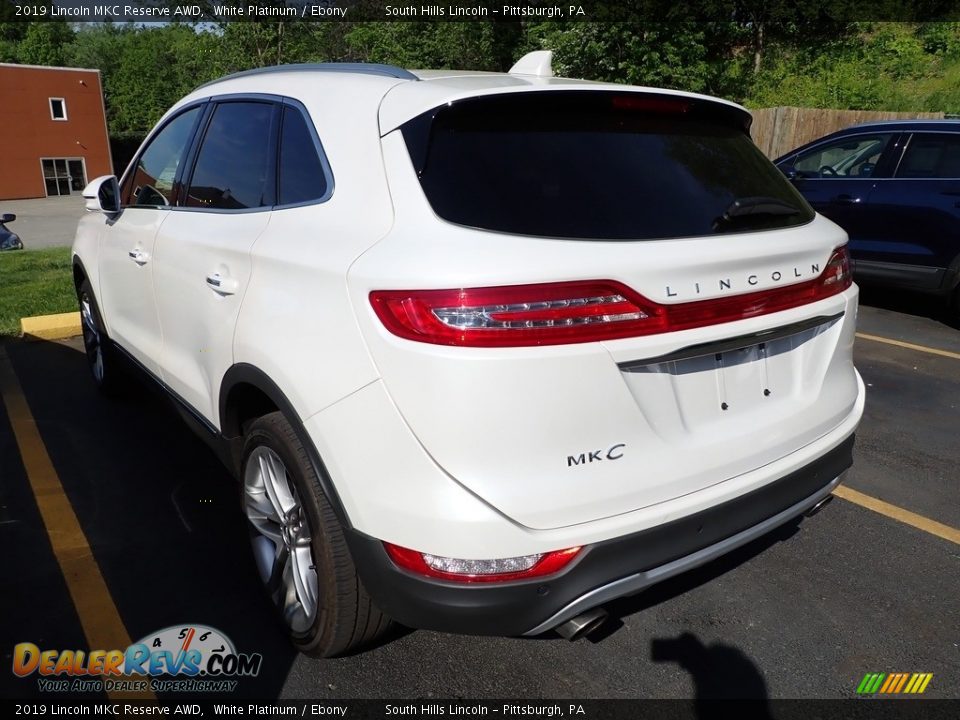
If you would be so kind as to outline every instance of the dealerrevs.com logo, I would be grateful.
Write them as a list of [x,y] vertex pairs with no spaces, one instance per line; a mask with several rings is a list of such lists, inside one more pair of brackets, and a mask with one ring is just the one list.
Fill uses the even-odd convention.
[[36,675],[40,692],[115,691],[142,691],[229,692],[235,690],[238,677],[255,677],[260,673],[263,655],[256,653],[238,653],[232,641],[220,631],[207,626],[194,624],[169,627],[147,636],[123,650],[42,650],[34,643],[26,642],[15,645],[13,657],[13,673],[22,679]]

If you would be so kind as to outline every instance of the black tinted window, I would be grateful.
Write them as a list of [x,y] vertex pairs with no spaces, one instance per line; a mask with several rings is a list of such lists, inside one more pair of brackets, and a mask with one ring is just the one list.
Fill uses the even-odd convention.
[[960,135],[938,134],[915,134],[911,139],[896,174],[898,178],[960,178]]
[[[598,92],[537,92],[466,100],[416,118],[404,126],[403,133],[427,197],[437,215],[454,223],[491,230],[530,235],[588,239],[619,240],[696,236],[739,230],[784,227],[809,221],[814,215],[800,195],[748,138],[740,111],[715,104],[662,96]],[[737,200],[761,201],[753,213],[740,212],[733,222],[723,218]]]
[[794,162],[794,168],[801,177],[830,179],[835,178],[864,178],[872,176],[882,154],[893,134],[856,135],[824,143],[799,154]]
[[179,115],[166,124],[150,142],[139,158],[133,172],[129,174],[124,183],[121,193],[124,206],[158,206],[174,204],[175,198],[174,180],[188,143],[203,106],[198,106]]
[[293,107],[284,107],[280,149],[279,196],[279,205],[319,200],[327,194],[327,179],[313,137],[301,112]]
[[275,106],[269,103],[247,102],[227,102],[217,106],[206,130],[196,161],[187,197],[187,206],[217,209],[243,209],[270,206],[274,205],[273,156],[273,129]]

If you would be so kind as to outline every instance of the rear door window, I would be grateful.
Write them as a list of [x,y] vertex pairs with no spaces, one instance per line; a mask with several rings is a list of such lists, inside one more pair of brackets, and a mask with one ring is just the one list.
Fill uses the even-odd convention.
[[266,102],[231,102],[220,103],[215,109],[203,137],[187,192],[186,205],[190,207],[225,210],[238,210],[271,207],[276,203],[274,164],[278,105]]
[[943,133],[915,133],[908,144],[895,176],[901,178],[956,179],[960,178],[960,134],[955,135]]
[[725,232],[789,227],[809,222],[814,214],[802,197],[750,140],[745,113],[718,103],[636,93],[557,91],[488,96],[466,100],[425,113],[401,127],[424,192],[436,214],[451,222],[481,229],[535,236],[606,240],[635,240],[721,234]]

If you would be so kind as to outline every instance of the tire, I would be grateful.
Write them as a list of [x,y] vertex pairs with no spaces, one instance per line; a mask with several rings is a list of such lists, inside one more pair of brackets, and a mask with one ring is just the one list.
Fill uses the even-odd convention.
[[241,498],[250,534],[254,561],[261,579],[293,643],[301,652],[318,657],[337,656],[371,643],[386,632],[391,623],[374,605],[359,579],[340,524],[324,493],[309,457],[291,425],[279,411],[252,421],[244,437],[241,471]]
[[118,358],[110,343],[103,324],[101,315],[88,279],[84,279],[77,288],[77,296],[80,309],[82,336],[87,363],[97,389],[106,396],[115,397],[123,393],[126,386],[126,379]]
[[960,329],[960,286],[954,289],[954,290],[950,299],[948,313],[948,322],[955,328]]

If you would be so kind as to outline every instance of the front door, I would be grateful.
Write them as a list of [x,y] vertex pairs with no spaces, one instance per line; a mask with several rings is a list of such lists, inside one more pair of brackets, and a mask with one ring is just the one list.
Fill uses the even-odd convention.
[[276,195],[275,164],[279,105],[264,100],[220,101],[214,108],[198,150],[190,178],[185,178],[185,207],[172,210],[157,236],[154,280],[163,339],[162,379],[171,389],[210,422],[217,423],[217,391],[224,373],[233,363],[233,336],[243,296],[251,274],[251,248],[269,223]]
[[845,229],[849,235],[851,251],[855,253],[858,246],[870,242],[875,229],[865,208],[877,184],[876,177],[882,172],[881,158],[896,133],[868,132],[827,141],[806,150],[786,162],[781,162],[781,167],[789,165],[796,173],[795,185],[815,209]]
[[151,372],[158,374],[162,341],[154,294],[154,248],[157,232],[171,214],[170,208],[176,201],[176,182],[180,165],[202,111],[202,106],[196,106],[174,117],[154,136],[138,158],[134,167],[124,179],[121,189],[121,213],[115,218],[104,217],[105,226],[101,235],[100,276],[110,280],[101,284],[100,304],[109,336]]

